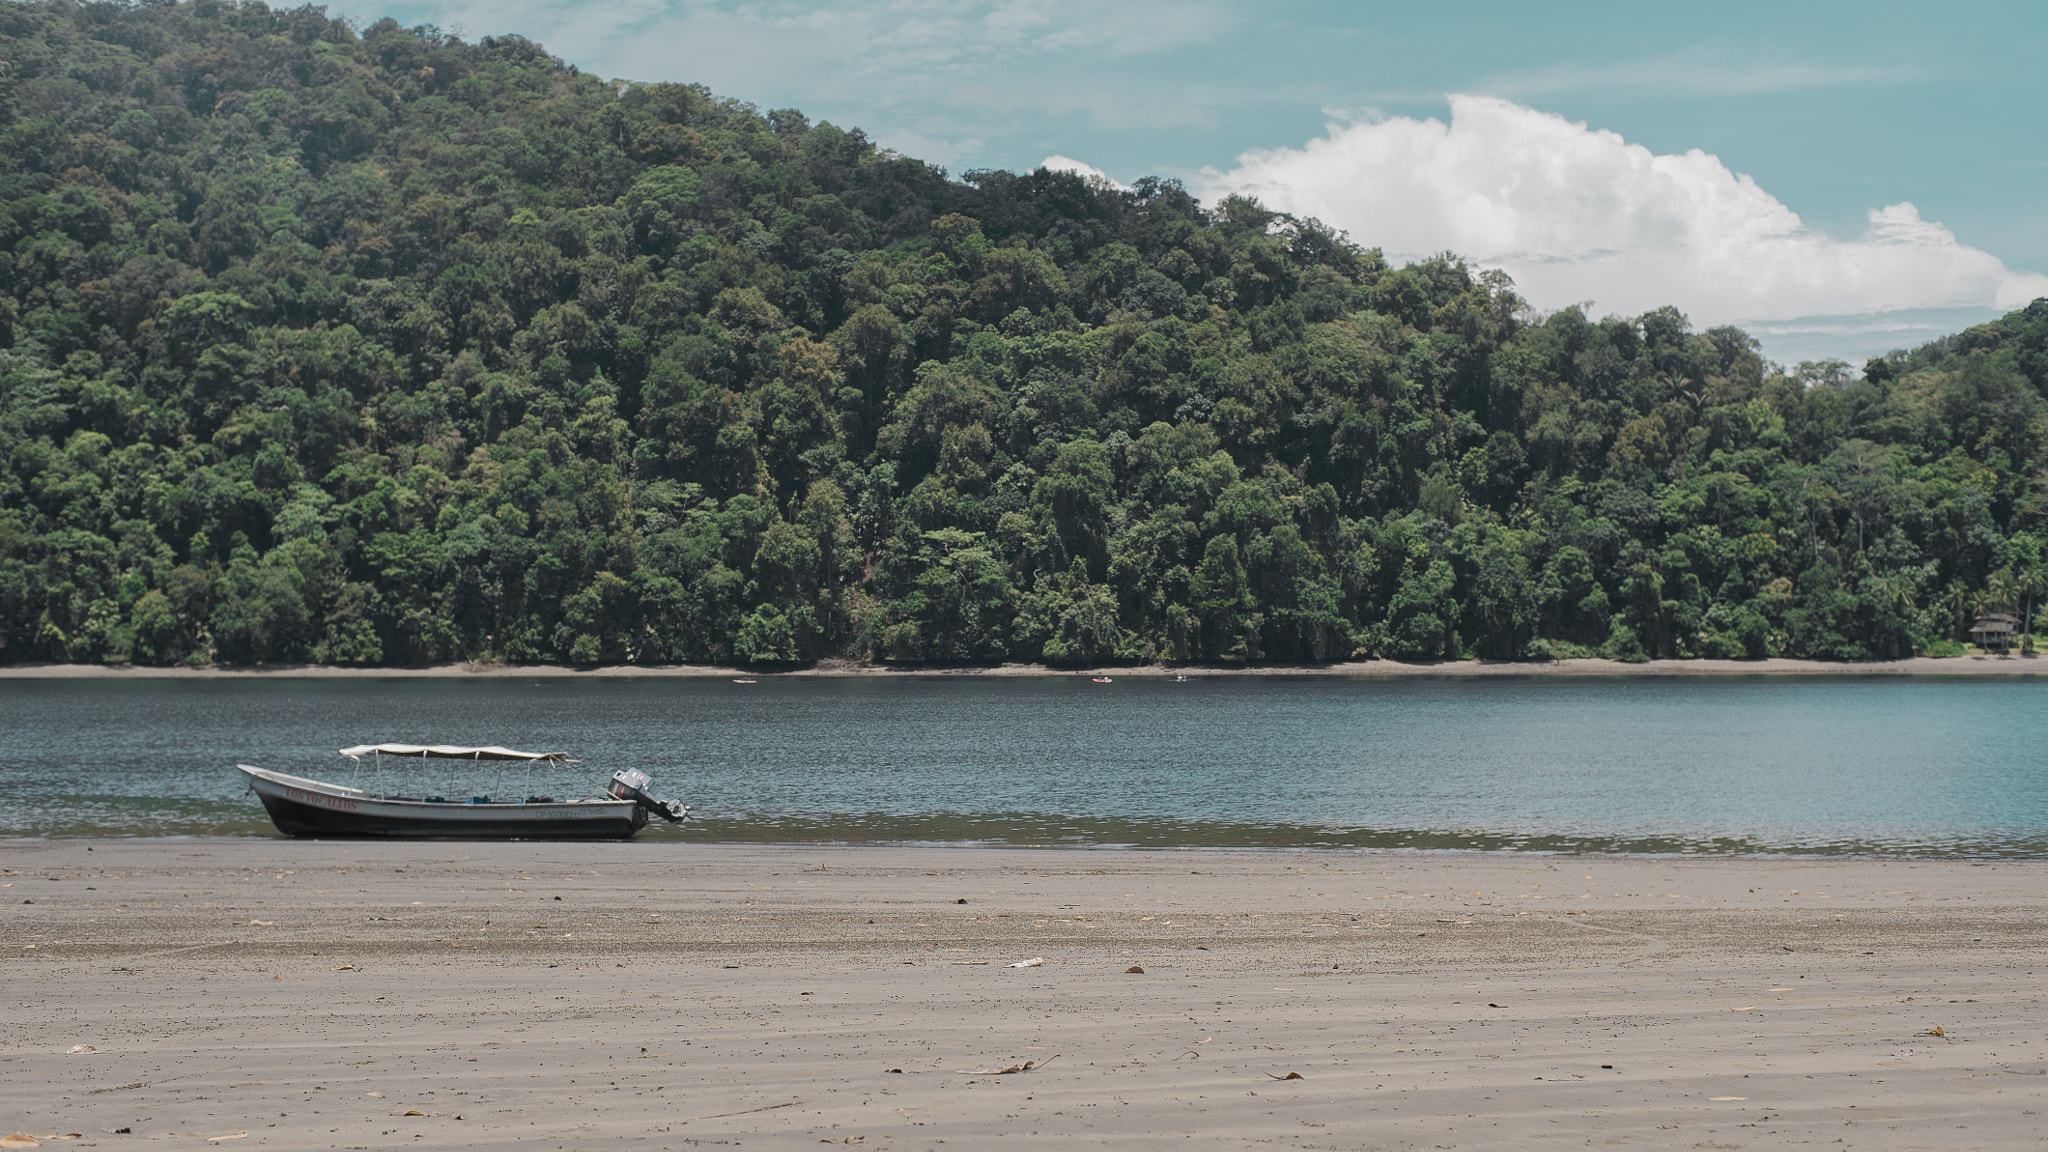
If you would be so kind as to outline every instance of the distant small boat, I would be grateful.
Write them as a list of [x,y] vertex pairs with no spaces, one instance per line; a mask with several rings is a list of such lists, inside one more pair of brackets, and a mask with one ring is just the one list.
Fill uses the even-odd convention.
[[734,678],[732,682],[736,684],[756,684],[757,680],[750,678]]
[[1186,682],[1188,677],[1184,674],[1176,675],[1175,682]]
[[1105,676],[1100,676],[1091,678],[1093,683],[1112,683],[1112,678]]
[[688,805],[673,806],[653,798],[648,774],[632,769],[615,772],[601,795],[566,801],[530,794],[524,801],[502,802],[483,794],[457,801],[426,794],[424,777],[416,777],[418,796],[395,795],[382,789],[384,761],[391,758],[404,770],[435,759],[563,764],[579,763],[559,752],[531,753],[499,747],[467,747],[384,744],[343,748],[340,753],[356,761],[359,775],[362,757],[372,756],[380,788],[376,791],[291,775],[248,765],[238,765],[280,832],[299,837],[513,839],[628,839],[646,825],[650,813],[679,824],[688,818]]

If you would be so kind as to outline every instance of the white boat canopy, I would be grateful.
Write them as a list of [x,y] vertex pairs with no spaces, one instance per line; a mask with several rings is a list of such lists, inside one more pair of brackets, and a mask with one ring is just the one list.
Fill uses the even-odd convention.
[[357,759],[366,754],[377,754],[414,757],[484,760],[549,761],[577,763],[562,752],[525,752],[495,746],[483,747],[430,746],[386,743],[388,744],[363,745],[340,749],[340,754]]

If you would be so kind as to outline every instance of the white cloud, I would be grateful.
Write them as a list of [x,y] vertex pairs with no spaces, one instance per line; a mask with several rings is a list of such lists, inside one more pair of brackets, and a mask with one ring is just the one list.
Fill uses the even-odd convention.
[[1611,133],[1495,97],[1451,96],[1451,122],[1397,117],[1331,125],[1327,136],[1301,147],[1246,152],[1230,172],[1205,171],[1193,183],[1205,198],[1248,192],[1275,209],[1322,219],[1399,259],[1448,250],[1509,272],[1532,304],[1548,309],[1591,299],[1599,311],[1637,312],[1673,303],[1700,324],[1866,314],[1913,308],[2016,306],[2048,292],[2048,277],[2010,270],[1993,254],[1961,244],[1950,230],[1904,202],[1872,210],[1863,236],[1840,240],[1807,228],[1790,208],[1707,152],[1660,155]]
[[1128,190],[1128,186],[1114,180],[1102,170],[1086,163],[1063,155],[1056,154],[1045,158],[1039,166],[1057,172],[1072,172],[1091,180],[1099,180],[1115,188]]
[[1767,358],[1788,365],[1808,360],[1839,359],[1854,365],[1894,349],[1909,348],[1998,318],[2003,310],[1993,307],[1946,307],[1903,309],[1843,316],[1811,316],[1779,321],[1746,322],[1742,326],[1759,341]]

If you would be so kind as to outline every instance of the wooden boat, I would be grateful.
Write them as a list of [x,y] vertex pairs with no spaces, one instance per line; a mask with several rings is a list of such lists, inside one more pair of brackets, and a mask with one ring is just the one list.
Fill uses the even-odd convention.
[[529,771],[535,764],[578,764],[559,752],[528,753],[500,747],[468,747],[380,744],[339,750],[356,763],[351,775],[360,779],[363,756],[373,757],[374,790],[281,773],[249,765],[238,765],[280,832],[299,837],[513,839],[627,839],[645,826],[651,813],[677,824],[687,819],[688,806],[671,806],[650,795],[651,780],[643,771],[623,770],[614,774],[601,795],[565,801],[529,794],[524,801],[502,802],[480,794],[455,802],[417,787],[418,795],[397,794],[382,787],[387,768],[397,768],[402,780],[426,781],[418,769],[434,759],[524,763]]

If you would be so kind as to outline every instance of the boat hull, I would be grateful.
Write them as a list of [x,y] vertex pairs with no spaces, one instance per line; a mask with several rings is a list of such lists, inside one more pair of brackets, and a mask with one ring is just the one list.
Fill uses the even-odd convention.
[[646,813],[630,801],[511,804],[449,804],[370,796],[355,789],[240,765],[276,827],[284,834],[299,837],[379,839],[477,839],[616,840],[629,838],[646,824]]

